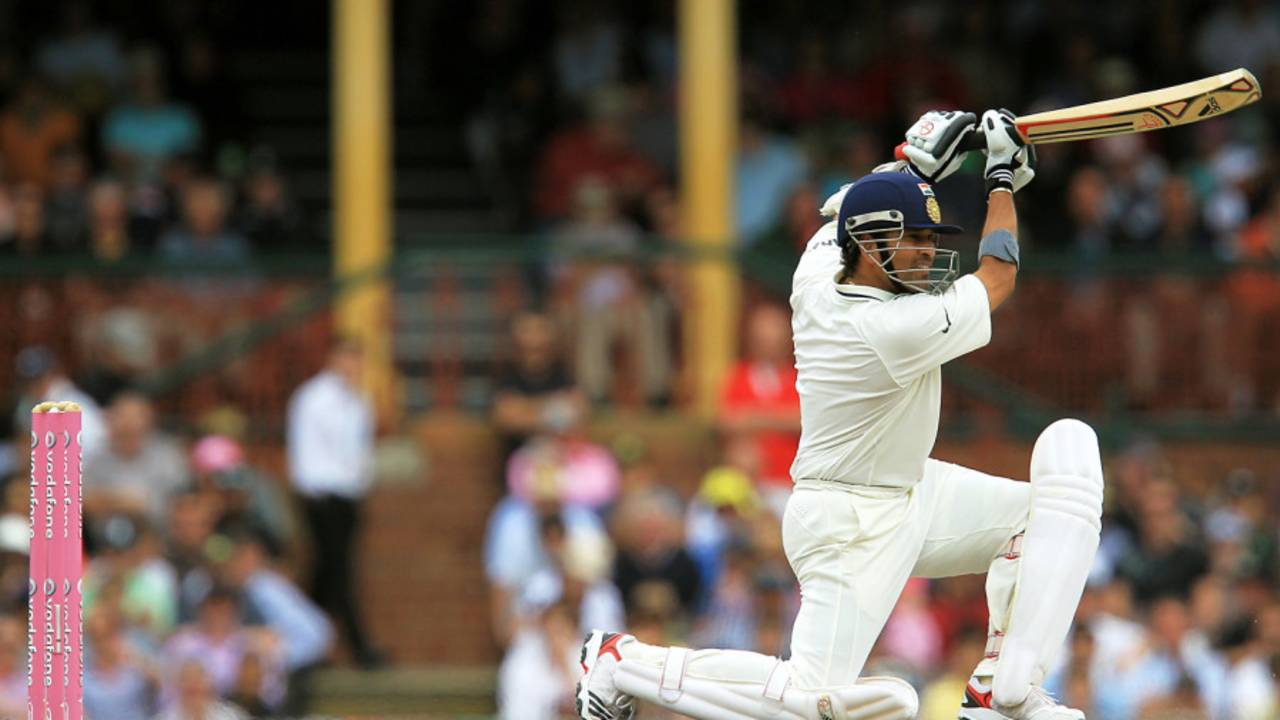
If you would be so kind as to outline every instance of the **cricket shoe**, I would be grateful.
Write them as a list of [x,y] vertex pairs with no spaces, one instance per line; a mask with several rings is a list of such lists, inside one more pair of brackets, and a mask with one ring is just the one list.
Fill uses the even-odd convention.
[[631,637],[620,633],[609,633],[594,629],[584,641],[580,658],[583,674],[577,685],[576,696],[576,706],[578,717],[582,720],[630,720],[635,713],[634,698],[618,691],[614,683],[614,675],[621,658],[618,646],[622,640]]
[[1009,707],[997,705],[993,700],[990,685],[981,681],[977,676],[971,678],[965,689],[964,697],[958,715],[959,720],[1086,720],[1082,711],[1064,706],[1056,702],[1052,695],[1039,686],[1032,686],[1027,697],[1021,704]]

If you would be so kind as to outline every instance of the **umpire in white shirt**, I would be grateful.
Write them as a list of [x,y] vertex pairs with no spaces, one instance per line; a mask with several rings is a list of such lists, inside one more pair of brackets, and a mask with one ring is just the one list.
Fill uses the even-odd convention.
[[301,385],[292,396],[288,410],[287,444],[290,479],[303,501],[314,544],[314,557],[311,592],[316,602],[332,614],[337,625],[344,630],[356,659],[363,667],[381,665],[383,656],[368,643],[357,604],[354,567],[361,503],[370,486],[375,424],[371,404],[361,390],[362,350],[354,340],[339,340],[331,349],[325,369]]

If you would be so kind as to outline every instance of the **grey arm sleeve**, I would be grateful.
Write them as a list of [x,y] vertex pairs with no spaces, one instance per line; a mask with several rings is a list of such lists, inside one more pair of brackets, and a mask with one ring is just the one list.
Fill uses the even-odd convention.
[[981,239],[979,249],[979,257],[992,256],[1003,261],[1012,263],[1016,266],[1020,266],[1019,247],[1016,237],[1009,230],[1000,229],[990,233]]

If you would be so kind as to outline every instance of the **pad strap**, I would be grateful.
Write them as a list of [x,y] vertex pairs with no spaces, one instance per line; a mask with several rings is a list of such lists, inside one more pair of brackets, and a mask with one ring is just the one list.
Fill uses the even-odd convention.
[[659,690],[659,698],[668,703],[675,703],[683,693],[683,681],[687,664],[689,649],[680,647],[669,647],[663,667]]
[[1004,633],[999,631],[994,631],[989,637],[986,646],[984,658],[993,659],[998,658],[1004,642]]

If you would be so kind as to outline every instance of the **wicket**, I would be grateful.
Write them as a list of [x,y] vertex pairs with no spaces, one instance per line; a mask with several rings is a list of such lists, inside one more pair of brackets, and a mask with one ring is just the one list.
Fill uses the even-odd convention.
[[28,640],[28,720],[82,720],[83,714],[82,576],[82,484],[81,415],[79,406],[69,402],[45,402],[32,410],[31,465],[31,508]]

